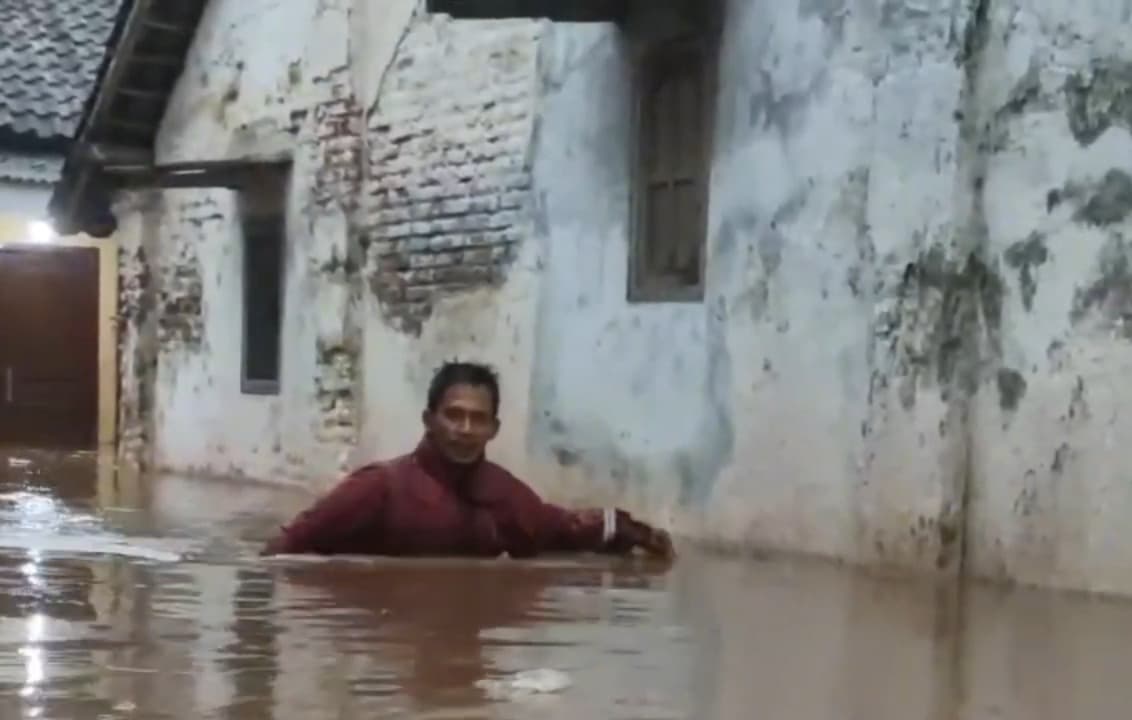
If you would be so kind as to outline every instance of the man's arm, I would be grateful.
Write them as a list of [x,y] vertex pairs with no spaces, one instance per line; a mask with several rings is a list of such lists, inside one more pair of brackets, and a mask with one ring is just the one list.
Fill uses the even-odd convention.
[[514,476],[509,477],[512,484],[510,510],[499,522],[508,553],[514,556],[530,556],[545,552],[592,552],[610,554],[626,554],[638,547],[652,555],[671,559],[675,555],[670,537],[665,531],[657,529],[635,519],[626,511],[616,508],[571,510],[542,500],[530,487]]
[[312,506],[295,517],[262,551],[262,555],[291,554],[333,554],[344,551],[343,544],[378,518],[382,510],[386,485],[376,467],[366,467],[353,472]]
[[619,508],[570,510],[551,503],[543,502],[543,517],[549,531],[549,541],[545,550],[551,552],[567,552],[590,551],[609,554],[628,554],[635,548],[640,548],[651,555],[670,559],[675,555],[669,534],[638,520],[629,513]]

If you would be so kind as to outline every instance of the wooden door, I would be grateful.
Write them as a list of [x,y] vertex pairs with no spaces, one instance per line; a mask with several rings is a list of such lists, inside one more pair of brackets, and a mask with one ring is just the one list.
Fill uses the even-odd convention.
[[90,448],[97,443],[98,333],[98,249],[90,248],[44,247],[0,248],[0,444],[33,447]]

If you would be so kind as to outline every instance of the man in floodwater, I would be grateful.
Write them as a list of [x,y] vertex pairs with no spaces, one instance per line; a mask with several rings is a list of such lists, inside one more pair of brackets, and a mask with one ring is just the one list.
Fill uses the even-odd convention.
[[667,532],[650,527],[618,509],[569,510],[543,501],[533,490],[502,467],[485,459],[485,447],[499,432],[499,383],[493,370],[475,363],[449,362],[438,369],[430,385],[423,417],[425,434],[415,450],[398,458],[365,466],[348,475],[336,488],[294,519],[264,550],[264,554],[337,554],[419,556],[494,556],[531,557],[543,553],[588,551],[624,555],[637,548],[655,557],[673,558],[673,545]]

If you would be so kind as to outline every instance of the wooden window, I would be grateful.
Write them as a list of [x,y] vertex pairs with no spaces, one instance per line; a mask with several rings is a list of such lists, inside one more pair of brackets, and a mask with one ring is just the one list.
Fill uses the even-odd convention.
[[241,391],[245,394],[278,394],[280,390],[283,310],[284,306],[283,283],[285,275],[286,223],[286,174],[277,171],[256,176],[238,195],[243,255],[243,347]]
[[638,76],[636,177],[634,191],[634,216],[629,291],[630,302],[693,302],[703,300],[708,191],[714,94],[714,55],[709,43],[697,37],[667,41],[650,49],[642,58]]

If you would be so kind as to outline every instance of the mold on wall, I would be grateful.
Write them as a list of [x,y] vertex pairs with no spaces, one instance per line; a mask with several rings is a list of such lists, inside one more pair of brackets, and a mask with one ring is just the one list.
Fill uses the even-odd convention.
[[1006,290],[999,333],[1002,359],[996,376],[982,383],[970,409],[970,501],[967,525],[968,564],[972,573],[993,578],[1097,591],[1132,592],[1132,566],[1124,549],[1131,538],[1123,531],[1129,466],[1115,440],[1128,432],[1119,408],[1128,402],[1124,379],[1132,359],[1126,332],[1128,279],[1125,243],[1132,192],[1127,170],[1132,160],[1129,57],[1119,29],[1128,20],[1127,9],[1105,3],[1087,3],[1073,8],[1018,0],[988,3],[978,99],[980,112],[994,123],[996,140],[985,149],[984,199],[988,255],[1002,258]]
[[955,31],[974,19],[972,8],[937,7],[927,13],[836,11],[810,3],[774,5],[736,0],[727,3],[720,62],[709,222],[707,297],[703,303],[630,304],[625,300],[630,190],[632,53],[625,36],[612,28],[555,27],[548,42],[539,138],[534,157],[545,272],[539,304],[532,402],[533,453],[541,455],[554,486],[576,497],[612,497],[721,546],[810,552],[869,562],[954,570],[961,556],[965,454],[964,401],[986,372],[976,357],[994,350],[1004,288],[996,264],[984,255],[975,182],[979,163],[955,124],[967,100],[968,72]]
[[159,251],[160,269],[158,305],[155,309],[158,331],[158,340],[162,352],[200,352],[203,335],[203,288],[201,264],[198,255],[199,250],[204,244],[204,238],[221,228],[224,219],[214,199],[207,196],[168,205],[168,212],[177,218],[177,222],[163,236]]

